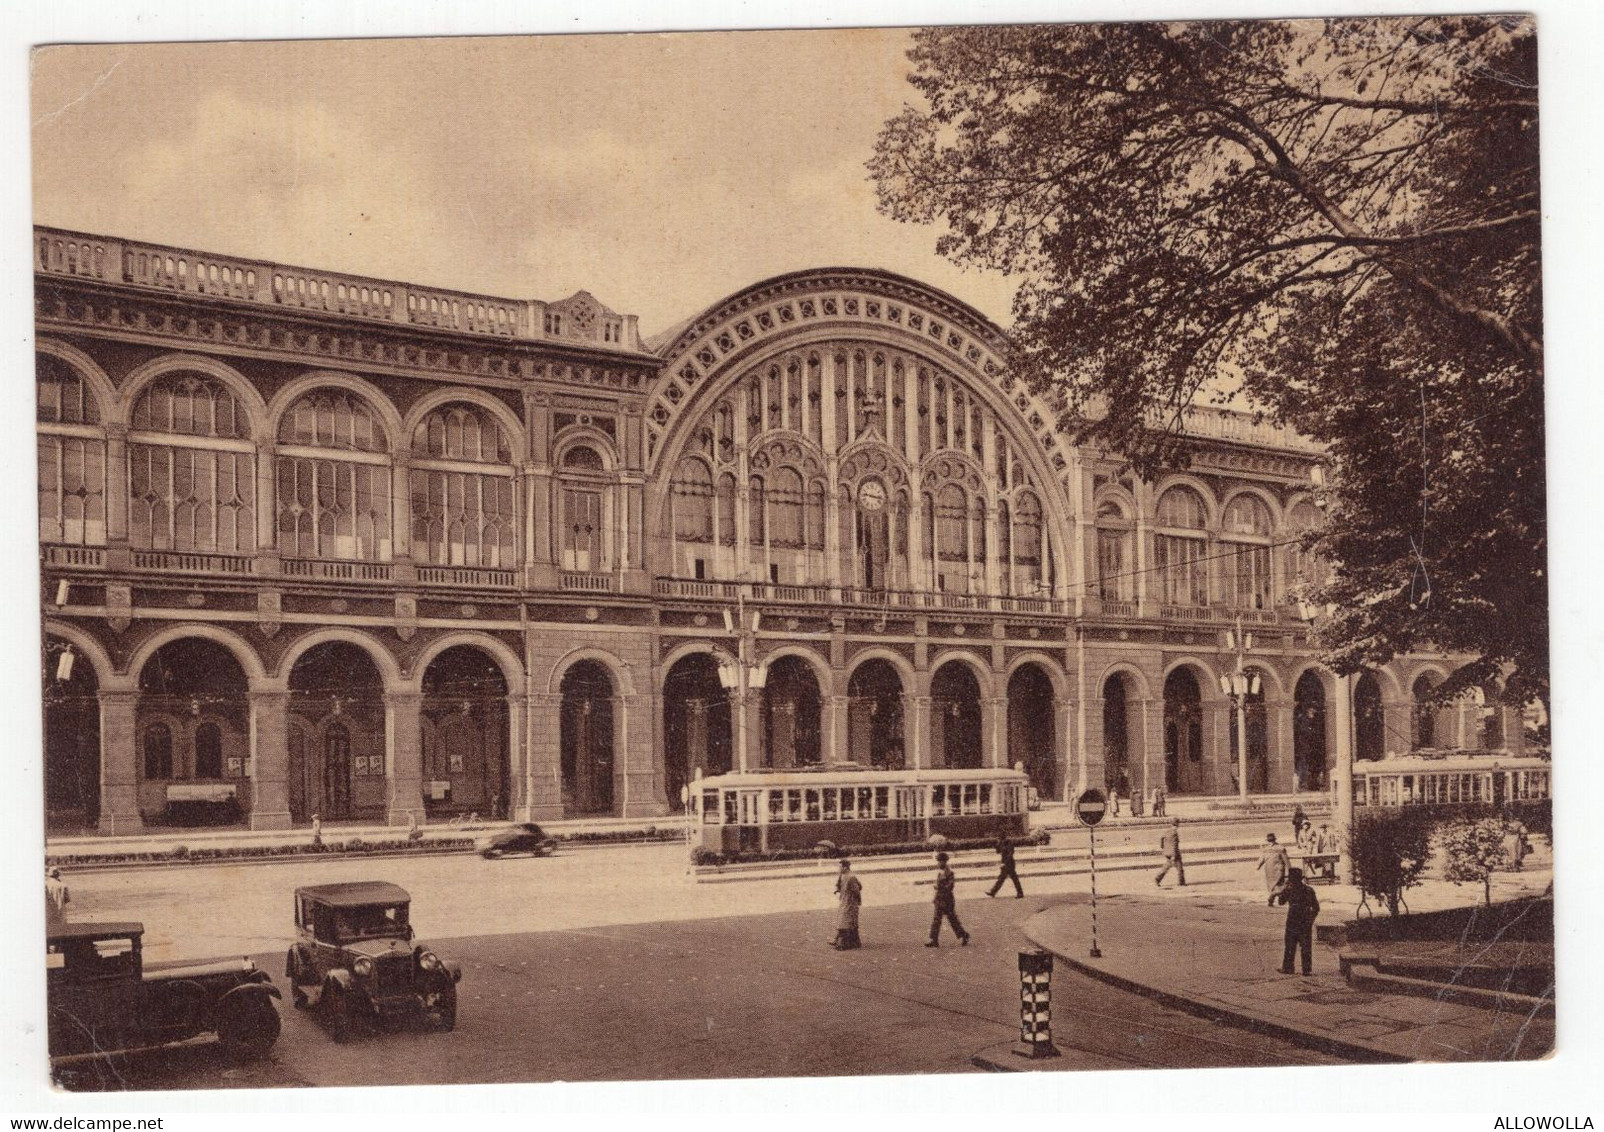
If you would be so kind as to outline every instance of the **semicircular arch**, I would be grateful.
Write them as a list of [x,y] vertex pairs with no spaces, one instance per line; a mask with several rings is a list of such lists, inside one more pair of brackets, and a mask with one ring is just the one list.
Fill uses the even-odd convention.
[[1100,696],[1110,679],[1116,676],[1128,677],[1135,686],[1138,698],[1149,699],[1153,696],[1147,675],[1137,666],[1127,661],[1117,661],[1104,668],[1098,677],[1096,687]]
[[918,673],[910,661],[894,650],[881,646],[871,646],[854,654],[840,674],[838,688],[835,694],[847,695],[853,675],[868,662],[874,660],[883,660],[889,663],[898,676],[904,696],[915,695],[918,684]]
[[136,682],[145,665],[156,652],[168,643],[187,638],[199,638],[214,642],[228,650],[241,667],[249,682],[256,684],[266,682],[268,675],[266,667],[255,651],[245,640],[229,630],[209,624],[194,623],[174,625],[155,633],[140,644],[129,657],[125,674]]
[[337,388],[356,395],[377,414],[385,430],[390,454],[410,451],[410,433],[404,430],[401,414],[393,402],[378,387],[351,374],[334,370],[314,370],[302,374],[288,383],[274,395],[268,406],[269,439],[276,442],[283,416],[303,397],[322,388]]
[[411,407],[401,421],[401,433],[407,451],[411,451],[412,439],[417,429],[431,412],[456,403],[466,404],[489,412],[505,430],[514,463],[518,462],[527,451],[524,424],[504,402],[484,391],[458,386],[428,393]]
[[325,643],[340,642],[351,644],[363,650],[378,669],[386,689],[401,689],[407,684],[397,659],[379,639],[356,629],[334,626],[330,626],[307,633],[293,641],[276,666],[275,677],[286,686],[297,661],[313,648]]
[[563,681],[568,672],[574,665],[587,660],[595,661],[603,665],[613,677],[617,685],[616,695],[630,696],[635,694],[633,676],[629,665],[613,654],[603,649],[588,646],[573,649],[563,655],[554,664],[547,682],[547,691],[552,694],[561,694]]
[[412,689],[421,691],[429,666],[444,652],[455,647],[473,648],[487,655],[495,662],[508,686],[509,694],[516,696],[521,694],[524,682],[523,664],[517,654],[503,642],[485,633],[462,630],[449,633],[431,642],[412,663],[406,681]]
[[214,378],[226,386],[244,406],[250,421],[252,439],[260,443],[271,439],[270,415],[267,404],[256,388],[235,369],[212,357],[185,353],[169,353],[147,361],[129,372],[122,384],[122,409],[118,419],[130,425],[140,396],[151,384],[167,374],[177,372],[195,372]]
[[91,356],[71,344],[47,337],[42,337],[35,340],[35,353],[50,356],[67,365],[85,381],[95,398],[101,424],[126,422],[127,412],[115,386],[107,374]]
[[104,691],[109,685],[115,686],[126,681],[127,677],[118,673],[109,655],[99,641],[79,627],[57,621],[45,620],[42,632],[47,636],[53,636],[68,643],[87,658],[95,673],[98,686]]
[[1036,650],[1018,655],[1009,662],[1002,676],[1001,681],[1005,692],[1015,675],[1026,666],[1034,665],[1042,669],[1053,688],[1055,698],[1062,699],[1067,696],[1067,675],[1063,672],[1060,664],[1047,654]]

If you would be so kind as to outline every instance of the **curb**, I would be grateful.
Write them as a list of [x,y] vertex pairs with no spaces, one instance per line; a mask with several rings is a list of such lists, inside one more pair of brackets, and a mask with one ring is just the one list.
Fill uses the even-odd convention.
[[1076,972],[1121,990],[1148,998],[1167,1006],[1218,1023],[1223,1023],[1287,1041],[1303,1047],[1355,1062],[1373,1064],[1408,1064],[1416,1060],[1321,1034],[1313,1033],[1217,1004],[1205,1002],[1143,984],[1067,955],[1043,942],[1032,927],[1035,916],[1023,926],[1023,933],[1034,945],[1054,953],[1057,959]]

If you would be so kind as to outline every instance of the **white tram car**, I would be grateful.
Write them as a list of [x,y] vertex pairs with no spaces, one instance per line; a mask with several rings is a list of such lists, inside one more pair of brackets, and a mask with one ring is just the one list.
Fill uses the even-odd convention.
[[1551,762],[1545,758],[1509,755],[1501,752],[1474,754],[1466,752],[1435,757],[1415,755],[1354,764],[1354,806],[1455,805],[1502,807],[1507,804],[1539,801],[1551,797]]
[[1027,834],[1029,779],[1022,771],[1008,768],[907,770],[879,770],[845,764],[814,768],[725,774],[695,781],[689,791],[703,848],[718,853],[810,848],[825,840],[847,851],[856,846],[919,841],[937,832],[955,840],[993,837],[1003,834],[1018,838]]

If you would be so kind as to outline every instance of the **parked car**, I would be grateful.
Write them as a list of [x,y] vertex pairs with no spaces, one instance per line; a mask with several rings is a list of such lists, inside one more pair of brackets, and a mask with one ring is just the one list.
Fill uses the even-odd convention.
[[537,856],[551,855],[556,849],[556,841],[545,833],[539,825],[534,823],[520,823],[511,828],[491,835],[481,840],[478,847],[482,857],[490,859],[510,854],[528,853]]
[[289,950],[285,966],[295,1007],[313,1008],[335,1042],[344,1042],[364,1023],[424,1018],[445,1032],[455,1028],[460,966],[442,961],[431,949],[416,941],[409,920],[410,897],[406,890],[386,882],[349,882],[297,888],[293,897],[297,941]]
[[246,958],[142,962],[143,925],[136,922],[70,923],[52,925],[46,938],[48,1047],[52,1058],[154,1047],[214,1032],[231,1058],[245,1059],[264,1055],[280,1034],[280,1018],[271,1000],[282,997],[268,974]]

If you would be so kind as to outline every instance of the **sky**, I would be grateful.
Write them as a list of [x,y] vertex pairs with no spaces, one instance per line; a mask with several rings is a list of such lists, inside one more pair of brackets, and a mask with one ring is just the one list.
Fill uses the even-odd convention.
[[813,266],[869,266],[896,271],[948,290],[1006,326],[1013,289],[1001,275],[960,270],[934,253],[939,228],[899,224],[878,214],[865,169],[880,124],[920,95],[906,82],[909,31],[840,31],[600,35],[446,39],[63,46],[39,49],[32,60],[34,220],[41,224],[514,298],[558,299],[584,288],[652,334],[765,277]]

